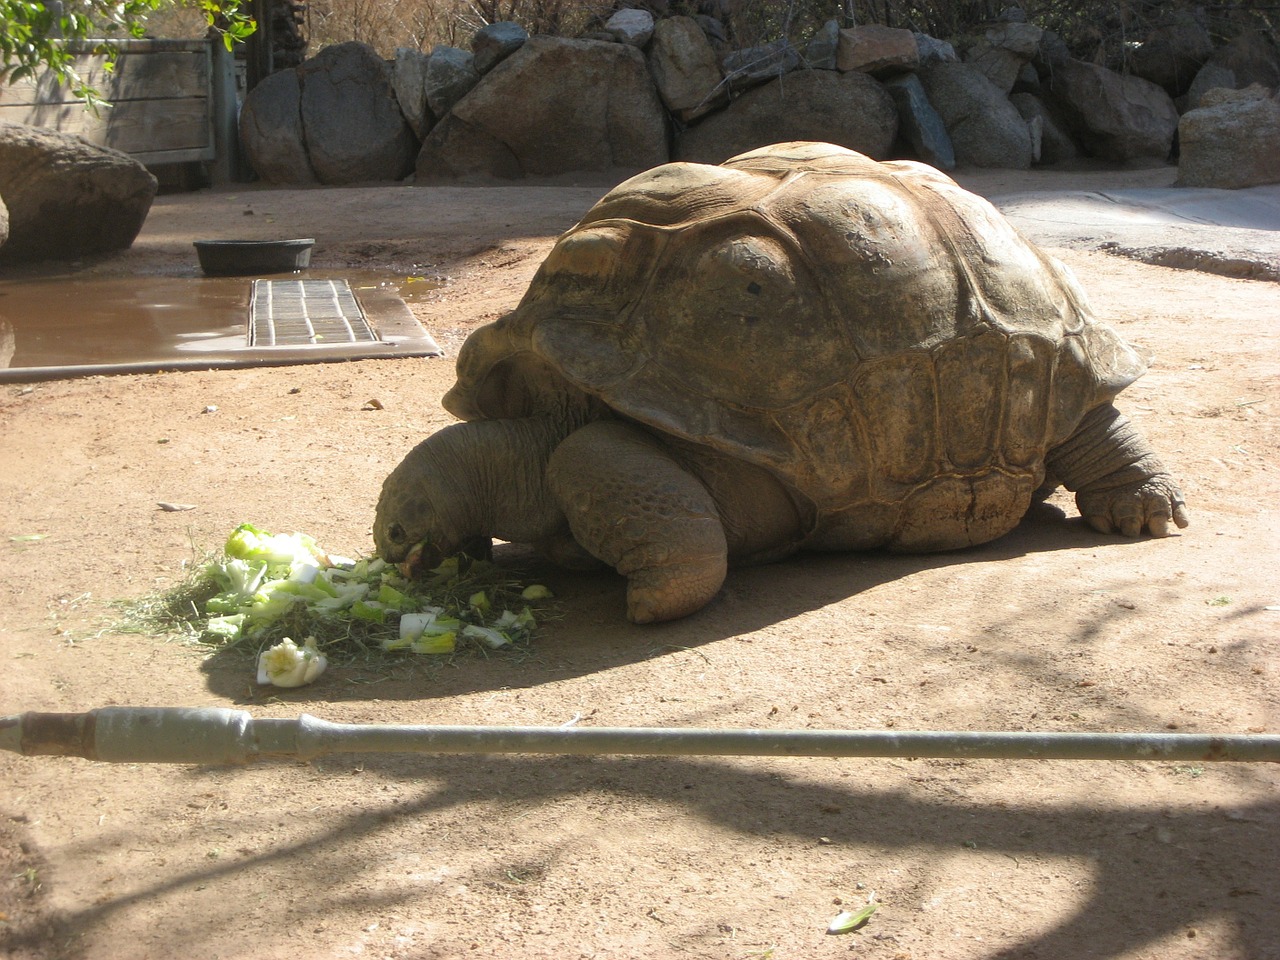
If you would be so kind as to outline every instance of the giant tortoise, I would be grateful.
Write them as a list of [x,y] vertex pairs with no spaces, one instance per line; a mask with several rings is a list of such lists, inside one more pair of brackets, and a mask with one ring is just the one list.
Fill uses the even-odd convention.
[[1093,315],[1069,270],[1025,239],[990,205],[932,168],[912,162],[880,162],[829,144],[796,142],[756,149],[717,166],[670,162],[615,187],[555,244],[515,311],[471,334],[457,357],[457,379],[443,405],[461,420],[419,443],[385,480],[372,529],[380,556],[407,566],[429,563],[492,537],[530,545],[570,568],[606,564],[627,577],[627,615],[637,623],[674,619],[697,611],[718,593],[730,564],[771,561],[802,550],[944,551],[993,540],[1017,525],[1036,496],[1060,483],[1073,492],[1082,515],[1099,531],[1163,536],[1188,522],[1177,484],[1112,400],[1146,368],[1136,352]]

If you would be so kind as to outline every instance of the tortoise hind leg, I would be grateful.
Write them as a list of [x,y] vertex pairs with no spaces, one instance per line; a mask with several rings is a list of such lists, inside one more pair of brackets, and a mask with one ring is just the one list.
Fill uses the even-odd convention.
[[1117,531],[1129,536],[1139,536],[1146,530],[1156,537],[1171,534],[1170,521],[1183,529],[1189,522],[1183,496],[1176,482],[1156,456],[1149,444],[1114,406],[1108,404],[1091,412],[1070,438],[1049,452],[1046,461],[1047,470],[1068,489],[1076,492],[1076,502],[1082,516],[1099,532],[1108,533]]
[[727,542],[715,501],[705,486],[646,432],[619,421],[602,421],[586,425],[566,438],[553,454],[546,472],[550,487],[568,519],[575,541],[628,578],[628,618],[637,623],[671,620],[693,613],[712,599],[723,584],[727,568]]

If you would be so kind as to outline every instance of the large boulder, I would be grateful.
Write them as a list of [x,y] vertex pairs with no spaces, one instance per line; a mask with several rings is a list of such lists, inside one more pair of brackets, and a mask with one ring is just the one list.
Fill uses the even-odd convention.
[[527,31],[516,22],[503,21],[486,25],[476,32],[472,40],[472,51],[474,55],[474,67],[481,74],[487,73],[504,59],[519,50],[529,38]]
[[1268,35],[1259,31],[1248,31],[1240,34],[1214,51],[1208,62],[1231,71],[1235,79],[1235,87],[1244,88],[1256,83],[1267,87],[1274,91],[1280,88],[1280,50]]
[[0,317],[0,369],[8,369],[16,352],[16,335],[13,326],[6,320]]
[[661,98],[673,115],[686,124],[691,122],[728,102],[728,93],[715,52],[705,33],[694,19],[687,17],[670,17],[656,22],[649,52],[649,66]]
[[308,155],[317,179],[326,185],[401,179],[411,171],[418,144],[400,108],[392,83],[392,67],[365,44],[352,41],[329,46],[297,68],[301,89],[300,110]]
[[431,131],[418,157],[416,172],[420,179],[544,176],[576,171],[647,168],[668,161],[666,117],[642,55],[633,45],[535,36],[486,74],[478,85]]
[[724,109],[683,132],[677,150],[678,159],[717,164],[737,154],[775,142],[806,140],[831,142],[880,159],[888,158],[896,135],[898,118],[892,98],[880,83],[866,74],[804,69],[747,92]]
[[1048,88],[1054,103],[1062,112],[1079,140],[1094,155],[1116,161],[1151,159],[1163,161],[1169,157],[1178,123],[1178,114],[1171,98],[1163,88],[1139,77],[1121,74],[1098,65],[1071,59],[1058,64],[1052,73]]
[[1172,96],[1176,97],[1186,92],[1196,74],[1213,53],[1213,44],[1207,29],[1198,21],[1191,10],[1178,10],[1167,21],[1153,28],[1131,55],[1130,64],[1133,73],[1162,87]]
[[0,248],[0,262],[27,260],[65,260],[129,248],[142,227],[157,190],[157,179],[140,163],[122,152],[94,145],[80,137],[43,128],[0,122],[0,194],[7,209],[7,239]]
[[428,61],[425,82],[427,103],[434,119],[441,119],[480,81],[480,75],[474,65],[474,54],[459,48],[439,44],[433,50]]
[[960,58],[951,43],[920,32],[914,32],[913,36],[916,41],[918,60],[920,66],[938,62],[958,62]]
[[250,91],[244,100],[239,119],[239,133],[246,160],[261,180],[272,184],[310,184],[319,181],[309,160],[302,123],[300,78],[296,70],[285,70],[267,76]]
[[785,38],[765,44],[733,51],[722,58],[721,64],[726,81],[734,95],[773,80],[798,68],[801,62],[801,55]]
[[909,144],[917,158],[942,170],[952,170],[956,164],[954,149],[942,118],[929,102],[922,83],[914,72],[888,78],[884,84],[894,101],[899,116],[899,136]]
[[1201,97],[1210,90],[1219,88],[1236,89],[1237,83],[1234,70],[1211,61],[1201,67],[1180,102],[1182,111],[1193,109],[1200,105]]
[[1052,164],[1076,158],[1080,151],[1061,119],[1037,95],[1027,92],[1016,92],[1010,95],[1010,101],[1029,126],[1033,125],[1040,130],[1040,147],[1038,162],[1045,164]]
[[999,22],[990,26],[966,49],[964,60],[974,66],[1006,94],[1010,92],[1023,69],[1035,56],[1039,48],[1043,32],[1038,26],[1024,22]]
[[913,69],[920,63],[920,56],[915,37],[911,31],[872,24],[840,29],[836,58],[836,68],[842,71],[858,71],[879,77]]
[[1201,106],[1184,114],[1179,123],[1180,148],[1178,186],[1239,188],[1280,182],[1280,96],[1256,83],[1245,90],[1213,89],[1201,98]]
[[840,28],[837,20],[827,20],[813,35],[807,43],[803,53],[804,66],[810,69],[836,69],[837,55],[840,37]]
[[433,120],[427,100],[427,73],[430,56],[415,48],[396,48],[392,77],[393,88],[402,113],[416,137],[421,140],[429,130]]
[[1027,124],[1002,90],[969,63],[935,62],[920,71],[920,77],[929,101],[941,117],[951,138],[957,164],[993,168],[1028,169],[1033,160],[1032,143]]
[[605,24],[604,30],[619,42],[628,43],[634,46],[643,47],[651,40],[656,25],[652,13],[647,10],[632,8],[624,8],[614,13]]
[[240,135],[248,162],[263,181],[275,184],[307,184],[316,182],[333,185],[401,179],[411,170],[418,142],[401,108],[393,82],[393,67],[363,43],[349,42],[328,47],[293,70],[280,71],[265,78],[247,94],[240,118]]

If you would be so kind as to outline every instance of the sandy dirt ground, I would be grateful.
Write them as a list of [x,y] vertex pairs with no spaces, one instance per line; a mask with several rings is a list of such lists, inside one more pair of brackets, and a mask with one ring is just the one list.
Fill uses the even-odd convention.
[[[1093,533],[1060,494],[1000,541],[958,554],[813,556],[734,572],[712,605],[682,622],[641,628],[625,622],[620,578],[558,572],[508,547],[499,558],[556,591],[562,616],[539,637],[532,657],[347,664],[300,691],[257,688],[245,662],[118,630],[115,602],[173,585],[195,550],[214,550],[239,522],[308,533],[339,553],[366,554],[380,481],[413,443],[451,420],[438,404],[453,374],[449,359],[387,360],[280,368],[86,378],[0,386],[0,714],[129,705],[235,705],[263,718],[312,714],[333,721],[798,729],[1120,731],[1280,734],[1280,433],[1280,286],[1141,263],[1092,229],[1045,234],[1080,277],[1097,312],[1153,357],[1150,372],[1120,399],[1183,483],[1193,525],[1170,539],[1131,541]],[[764,958],[1280,959],[1280,768],[1260,763],[352,756],[234,768],[110,764],[0,756],[0,953],[13,958],[268,960],[275,958]],[[451,355],[469,331],[513,307],[554,238],[601,196],[604,185],[564,183],[470,188],[384,186],[303,191],[218,190],[161,197],[132,251],[75,270],[97,275],[193,272],[193,237],[316,236],[316,264],[441,277],[445,283],[412,308]],[[962,182],[987,196],[1169,186],[1174,170],[961,174]],[[830,919],[873,898],[882,906],[858,933],[827,936]],[[194,504],[191,511],[163,512],[160,501]]]

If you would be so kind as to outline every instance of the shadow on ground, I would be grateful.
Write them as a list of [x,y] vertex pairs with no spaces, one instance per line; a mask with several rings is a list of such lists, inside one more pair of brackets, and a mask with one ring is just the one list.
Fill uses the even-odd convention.
[[[229,862],[201,863],[175,879],[57,917],[59,927],[92,942],[92,928],[136,901],[158,899],[265,870],[310,878],[306,910],[289,920],[300,925],[346,909],[373,916],[411,901],[419,916],[448,910],[440,885],[413,886],[412,893],[370,889],[359,881],[368,867],[363,845],[393,831],[398,844],[430,852],[439,842],[436,834],[479,797],[501,799],[502,810],[486,818],[486,849],[498,851],[480,873],[455,872],[458,883],[479,885],[509,874],[530,874],[527,851],[503,853],[506,817],[533,815],[566,798],[591,795],[639,801],[639,810],[658,808],[674,817],[695,817],[741,836],[800,841],[809,849],[819,835],[830,839],[826,854],[857,863],[891,864],[900,857],[998,853],[1023,862],[1058,857],[1089,865],[1093,880],[1084,903],[1056,927],[1014,948],[991,948],[990,960],[1029,958],[1085,960],[1128,956],[1161,939],[1225,919],[1235,939],[1231,955],[1263,960],[1280,956],[1280,890],[1275,883],[1275,865],[1280,862],[1280,799],[1229,809],[1170,809],[1160,806],[1003,805],[968,801],[956,793],[934,800],[914,792],[812,783],[730,762],[692,759],[510,758],[374,758],[362,765],[363,774],[406,787],[395,805],[318,818],[307,839]],[[574,852],[550,839],[541,844],[534,881],[554,873]],[[236,921],[211,901],[208,913],[184,927],[184,937]],[[891,933],[895,913],[905,923],[920,910],[920,902],[886,903],[876,922]],[[317,762],[321,774],[350,776],[350,761]],[[182,943],[155,943],[156,955],[180,955]],[[931,779],[941,773],[935,761],[916,761]],[[16,935],[9,946],[16,951],[35,947]],[[77,854],[92,858],[93,844],[114,842],[100,837]],[[926,900],[931,892],[927,875],[916,888]],[[192,769],[191,777],[208,777],[209,770]],[[231,776],[253,777],[253,771],[230,771]],[[600,838],[607,836],[609,823],[600,822]]]
[[[346,676],[356,683],[337,684],[335,670],[318,686],[295,691],[267,688],[246,699],[246,651],[234,648],[214,655],[202,664],[210,691],[240,705],[272,700],[314,700],[318,695],[332,702],[366,699],[372,693],[360,683],[378,682],[377,695],[380,700],[443,698],[487,690],[531,687],[611,669],[758,631],[878,587],[926,571],[988,562],[1014,563],[1032,555],[1067,550],[1126,550],[1140,541],[1099,534],[1078,518],[1066,520],[1062,511],[1051,504],[1036,504],[1018,528],[994,542],[963,551],[922,555],[880,553],[805,554],[773,564],[731,570],[723,590],[711,604],[692,616],[671,623],[637,626],[625,619],[625,580],[612,572],[582,574],[554,568],[515,548],[495,554],[499,563],[510,563],[518,581],[547,583],[555,593],[561,616],[534,645],[532,655],[458,656],[448,664],[458,669],[443,670],[441,660],[418,658],[398,671],[383,660],[362,676],[358,667]],[[858,623],[850,622],[850,635],[857,634]]]

